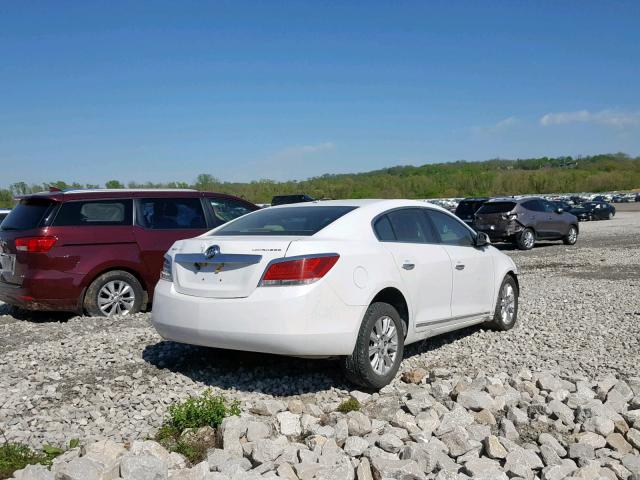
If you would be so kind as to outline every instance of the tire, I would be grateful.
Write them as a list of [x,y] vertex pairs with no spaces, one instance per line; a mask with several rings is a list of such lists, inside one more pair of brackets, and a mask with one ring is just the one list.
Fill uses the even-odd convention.
[[609,212],[608,216],[608,220],[612,220],[614,216],[615,215],[611,212]]
[[[364,316],[352,354],[343,359],[343,370],[347,379],[351,382],[367,389],[378,390],[391,382],[398,370],[403,357],[404,343],[404,324],[396,309],[388,303],[376,302],[369,306]],[[374,370],[373,363],[380,359],[373,354],[370,358],[369,352],[373,342],[372,337],[376,337],[376,330],[383,334],[386,330],[379,328],[386,326],[394,331],[396,343],[395,355],[390,366],[384,371],[384,364],[380,365],[382,372]],[[381,343],[382,350],[388,353],[388,347]]]
[[[495,309],[493,318],[487,325],[494,330],[505,331],[510,330],[515,324],[517,320],[519,291],[517,283],[512,275],[507,275],[501,284]],[[505,300],[510,291],[512,294],[512,301]],[[503,307],[506,308],[507,314],[503,311]],[[508,308],[511,304],[511,309]]]
[[[88,288],[85,294],[84,301],[84,308],[87,313],[92,316],[103,316],[107,317],[117,315],[128,315],[136,313],[142,309],[145,293],[140,283],[130,272],[116,270],[104,273],[95,279]],[[109,303],[110,295],[120,295],[117,297],[119,301]]]
[[578,236],[578,230],[576,226],[572,225],[569,230],[568,234],[564,237],[563,238],[563,243],[566,245],[573,245],[577,242]]
[[516,243],[517,247],[521,250],[530,250],[534,247],[535,243],[535,234],[533,230],[529,228],[526,228],[520,232],[516,237]]

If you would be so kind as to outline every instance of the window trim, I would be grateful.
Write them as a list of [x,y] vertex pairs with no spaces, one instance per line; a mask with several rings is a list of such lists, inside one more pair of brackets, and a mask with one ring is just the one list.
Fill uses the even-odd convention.
[[[195,231],[199,230],[205,232],[216,226],[211,227],[206,206],[203,201],[202,197],[160,197],[147,196],[143,197],[133,197],[134,211],[133,226],[138,227],[146,231],[157,232],[168,232],[184,230],[191,230]],[[203,216],[205,223],[205,227],[191,227],[169,228],[151,228],[143,226],[137,222],[137,214],[140,203],[144,200],[184,200],[187,199],[195,199],[200,200],[200,205],[203,211]]]
[[[50,213],[48,219],[46,215],[40,223],[47,223],[44,225],[58,228],[71,227],[131,227],[135,225],[136,216],[134,199],[131,197],[117,197],[115,198],[78,199],[56,202],[59,204],[53,209],[56,211]],[[100,225],[98,224],[93,225],[89,224],[85,225],[56,225],[56,221],[59,213],[65,204],[72,203],[104,202],[105,201],[115,201],[130,202],[132,210],[131,215],[131,223],[107,224]]]

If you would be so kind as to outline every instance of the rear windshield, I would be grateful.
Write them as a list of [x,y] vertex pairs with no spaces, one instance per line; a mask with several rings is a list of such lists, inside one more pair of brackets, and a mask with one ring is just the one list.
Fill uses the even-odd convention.
[[462,215],[473,215],[478,209],[482,205],[483,201],[461,201],[458,205],[456,209],[455,214],[459,216]]
[[25,230],[39,227],[55,206],[55,202],[48,199],[34,198],[23,199],[16,205],[2,222],[0,226],[0,230]]
[[285,235],[308,236],[313,235],[342,216],[356,208],[351,206],[313,206],[311,207],[294,207],[268,208],[237,219],[217,230],[213,235],[265,235]]
[[516,206],[516,202],[489,202],[491,203],[486,203],[478,210],[477,215],[485,214],[500,213],[505,213],[511,211]]

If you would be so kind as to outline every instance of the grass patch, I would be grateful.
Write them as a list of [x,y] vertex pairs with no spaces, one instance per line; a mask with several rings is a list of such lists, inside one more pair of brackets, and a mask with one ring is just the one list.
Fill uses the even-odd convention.
[[[12,477],[15,471],[23,469],[29,465],[34,464],[42,464],[48,467],[51,466],[53,459],[65,452],[65,449],[49,445],[45,445],[40,452],[34,450],[28,446],[21,443],[10,442],[6,441],[0,447],[0,479],[4,480]],[[73,438],[70,442],[69,448],[74,448],[79,445],[79,441]]]
[[203,427],[210,427],[215,430],[226,417],[240,414],[239,402],[228,403],[223,396],[214,396],[208,388],[199,396],[189,398],[182,402],[171,405],[166,419],[156,434],[156,440],[169,450],[184,455],[192,464],[196,464],[205,459],[207,450],[215,446],[215,435],[198,435],[197,430]]
[[337,411],[345,414],[352,411],[360,411],[361,406],[358,400],[352,397],[342,402],[337,408]]

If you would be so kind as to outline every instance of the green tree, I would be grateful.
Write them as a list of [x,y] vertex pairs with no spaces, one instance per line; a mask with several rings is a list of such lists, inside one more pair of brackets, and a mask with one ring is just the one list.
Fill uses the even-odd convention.
[[123,184],[120,181],[116,180],[110,180],[105,183],[105,187],[109,189],[121,189],[125,188]]

